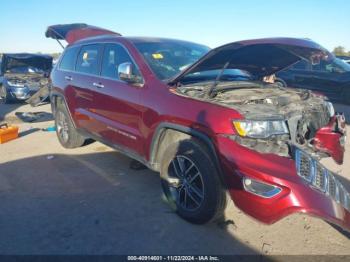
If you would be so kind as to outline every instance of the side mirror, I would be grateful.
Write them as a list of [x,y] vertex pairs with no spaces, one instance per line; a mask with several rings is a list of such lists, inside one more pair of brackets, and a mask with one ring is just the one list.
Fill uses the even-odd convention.
[[129,62],[127,62],[120,64],[118,67],[118,75],[120,80],[133,84],[142,82],[139,80],[141,80],[139,76],[133,74],[133,64]]

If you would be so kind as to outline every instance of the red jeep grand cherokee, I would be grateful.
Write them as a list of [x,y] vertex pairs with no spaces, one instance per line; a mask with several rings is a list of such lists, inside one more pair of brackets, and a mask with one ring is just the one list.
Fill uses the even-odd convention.
[[69,43],[51,75],[51,100],[57,128],[57,135],[60,142],[66,149],[82,146],[86,138],[92,138],[113,147],[144,164],[152,170],[160,172],[162,188],[170,203],[181,217],[193,223],[204,223],[221,215],[224,209],[228,191],[236,206],[251,216],[265,223],[272,223],[294,212],[301,212],[320,217],[350,230],[350,196],[334,174],[319,163],[321,157],[330,156],[340,165],[343,160],[345,137],[345,120],[343,115],[335,114],[332,104],[323,97],[306,90],[291,89],[263,82],[262,79],[303,59],[314,61],[331,57],[325,49],[310,40],[285,38],[258,39],[232,43],[210,50],[206,46],[183,41],[155,38],[123,37],[117,33],[83,24],[49,26],[45,36],[59,40],[64,39]]

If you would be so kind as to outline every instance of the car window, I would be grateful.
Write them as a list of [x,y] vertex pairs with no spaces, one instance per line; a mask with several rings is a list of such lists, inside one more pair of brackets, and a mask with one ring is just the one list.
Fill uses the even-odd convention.
[[129,63],[133,64],[133,74],[139,76],[140,76],[140,74],[136,66],[128,53],[125,49],[125,48],[118,44],[106,44],[104,51],[102,63],[102,66],[101,75],[107,77],[115,79],[119,79],[118,72],[118,66],[123,63],[129,62]]
[[313,70],[316,71],[321,71],[329,73],[339,73],[350,72],[350,66],[341,60],[337,58],[334,59],[330,61],[321,60],[319,64],[315,65],[313,65]]
[[293,69],[300,70],[307,70],[308,66],[308,62],[304,60],[302,60],[298,62],[293,66]]
[[71,48],[67,48],[64,53],[63,56],[62,60],[61,60],[59,68],[63,70],[66,70],[73,71],[75,67],[76,58],[78,53],[79,49],[78,47],[69,47]]
[[193,43],[181,41],[173,40],[159,40],[155,39],[149,42],[138,41],[134,42],[134,44],[138,50],[143,56],[150,67],[160,80],[164,80],[172,78],[187,68],[210,50],[205,46]]
[[99,74],[99,64],[101,48],[101,45],[97,44],[93,44],[91,45],[87,45],[82,47],[79,53],[77,61],[76,70],[78,72],[97,75]]

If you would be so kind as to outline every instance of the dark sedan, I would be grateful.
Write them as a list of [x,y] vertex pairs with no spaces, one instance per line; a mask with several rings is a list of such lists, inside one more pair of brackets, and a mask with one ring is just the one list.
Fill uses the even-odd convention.
[[312,63],[308,61],[302,60],[287,69],[282,71],[277,74],[277,77],[284,80],[289,87],[293,87],[313,90],[326,95],[331,101],[350,104],[350,65],[338,58],[334,57],[331,57],[327,60],[322,60],[317,63]]

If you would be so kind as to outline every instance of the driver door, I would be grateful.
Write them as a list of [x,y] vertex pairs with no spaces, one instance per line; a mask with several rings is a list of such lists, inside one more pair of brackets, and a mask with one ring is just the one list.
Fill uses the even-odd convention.
[[119,44],[115,43],[105,44],[102,58],[101,73],[99,79],[93,85],[91,89],[93,101],[91,104],[91,109],[94,113],[94,117],[97,122],[98,128],[95,129],[95,134],[113,144],[118,146],[127,151],[141,155],[143,154],[143,140],[139,126],[142,119],[142,108],[140,105],[140,99],[143,88],[138,85],[133,85],[119,79],[118,72],[119,65],[125,63],[131,63],[133,66],[133,74],[141,76],[137,67],[126,48]]

